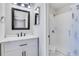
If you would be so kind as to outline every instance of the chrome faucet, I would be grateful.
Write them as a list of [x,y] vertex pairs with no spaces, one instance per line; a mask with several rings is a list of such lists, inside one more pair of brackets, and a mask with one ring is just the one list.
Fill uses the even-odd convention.
[[22,38],[22,31],[20,35]]
[[[26,36],[26,33],[22,33],[21,31],[20,35],[18,32],[17,36],[19,37]],[[24,34],[24,35],[23,36],[23,34]]]

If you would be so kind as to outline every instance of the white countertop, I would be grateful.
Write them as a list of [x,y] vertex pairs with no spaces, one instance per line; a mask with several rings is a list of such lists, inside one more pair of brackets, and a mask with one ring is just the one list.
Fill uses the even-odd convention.
[[12,41],[23,40],[31,39],[38,38],[38,36],[34,35],[25,35],[27,36],[17,37],[8,37],[1,39],[0,38],[0,43]]

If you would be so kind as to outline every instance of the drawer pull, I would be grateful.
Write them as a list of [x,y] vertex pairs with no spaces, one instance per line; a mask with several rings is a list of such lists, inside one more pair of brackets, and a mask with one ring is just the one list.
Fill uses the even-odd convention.
[[19,46],[24,46],[28,44],[23,44]]

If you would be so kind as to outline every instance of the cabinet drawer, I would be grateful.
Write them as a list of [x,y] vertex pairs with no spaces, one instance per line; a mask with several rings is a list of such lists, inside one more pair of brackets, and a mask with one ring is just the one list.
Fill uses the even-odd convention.
[[21,48],[28,46],[28,47],[31,46],[36,46],[37,44],[37,39],[30,39],[26,40],[22,40],[18,41],[10,42],[3,43],[3,45],[5,49],[3,50],[8,51],[16,49]]

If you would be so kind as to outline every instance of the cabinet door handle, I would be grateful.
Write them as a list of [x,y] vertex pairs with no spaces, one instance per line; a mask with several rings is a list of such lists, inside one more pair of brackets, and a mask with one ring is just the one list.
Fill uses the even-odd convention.
[[26,51],[22,51],[22,56],[26,56]]
[[23,50],[22,52],[22,57],[23,55]]
[[19,46],[24,46],[28,44],[22,44]]

